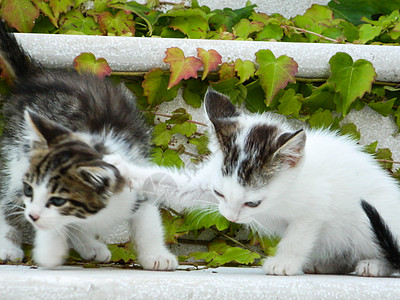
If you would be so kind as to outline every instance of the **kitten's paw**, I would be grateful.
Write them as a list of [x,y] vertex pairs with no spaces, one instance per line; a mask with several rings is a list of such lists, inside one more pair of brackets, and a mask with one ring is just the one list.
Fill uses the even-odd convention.
[[385,261],[384,261],[377,259],[371,259],[369,260],[363,260],[359,262],[358,263],[355,270],[356,275],[367,277],[380,277],[387,276],[391,275],[392,271],[392,270]]
[[54,268],[59,266],[63,264],[64,262],[64,255],[60,255],[57,253],[48,253],[47,251],[42,253],[39,252],[34,250],[33,255],[33,259],[39,266],[47,268]]
[[271,257],[266,260],[263,266],[263,269],[267,275],[296,275],[303,274],[301,266],[296,262],[290,260],[290,259],[286,260],[281,258]]
[[175,270],[178,266],[178,262],[175,256],[167,251],[164,253],[149,255],[147,255],[139,257],[139,262],[143,268],[147,270],[164,271],[168,271]]
[[85,247],[85,249],[80,249],[80,251],[77,250],[79,253],[82,259],[89,261],[107,262],[110,261],[111,257],[111,253],[108,249],[106,245],[101,243],[98,243],[98,244]]
[[14,244],[10,241],[5,241],[0,244],[0,260],[3,261],[7,261],[18,262],[22,261],[23,257],[24,257],[24,253],[22,249]]

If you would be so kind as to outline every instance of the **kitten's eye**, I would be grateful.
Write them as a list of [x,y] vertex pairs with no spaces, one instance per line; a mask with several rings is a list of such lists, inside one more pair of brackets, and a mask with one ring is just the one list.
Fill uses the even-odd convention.
[[33,196],[33,191],[32,187],[28,184],[24,182],[23,185],[23,190],[24,196],[28,198],[32,198]]
[[244,205],[248,207],[254,208],[260,205],[261,201],[260,199],[259,201],[251,202],[245,202]]
[[225,198],[223,194],[222,194],[216,190],[214,188],[213,192],[218,196],[222,198]]
[[63,205],[68,201],[62,198],[57,197],[53,197],[49,199],[48,203],[57,207],[59,207]]

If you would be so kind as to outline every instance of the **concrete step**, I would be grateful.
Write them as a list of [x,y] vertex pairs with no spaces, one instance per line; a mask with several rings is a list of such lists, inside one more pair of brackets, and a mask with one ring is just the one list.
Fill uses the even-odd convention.
[[0,270],[0,299],[97,299],[133,299],[137,300],[146,299],[194,299],[243,300],[258,299],[372,299],[400,299],[400,278],[370,278],[353,276],[317,275],[283,276],[265,276],[261,268],[234,268],[224,267],[214,269],[190,270],[185,266],[174,272],[164,272],[107,268],[87,269],[89,268],[63,266],[53,270],[19,265],[1,265]]

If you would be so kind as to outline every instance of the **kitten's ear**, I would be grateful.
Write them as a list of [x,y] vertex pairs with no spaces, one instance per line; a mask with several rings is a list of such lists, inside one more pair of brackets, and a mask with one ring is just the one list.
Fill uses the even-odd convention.
[[26,109],[24,114],[25,120],[29,134],[29,138],[33,141],[42,142],[46,142],[49,147],[53,143],[54,143],[57,138],[71,133],[70,130],[46,118],[41,116],[32,110]]
[[205,96],[204,103],[205,101],[205,107],[206,113],[211,122],[215,122],[216,120],[221,119],[229,118],[239,116],[240,114],[236,107],[231,103],[229,98],[224,95],[217,92],[211,88],[209,88]]
[[103,193],[108,191],[115,192],[123,187],[124,181],[117,169],[113,165],[105,164],[100,166],[82,166],[77,168],[77,172],[79,177],[82,182],[89,186],[93,188],[99,193]]
[[279,147],[276,153],[282,161],[285,164],[290,167],[295,167],[300,160],[304,154],[304,149],[306,142],[306,132],[302,129],[292,133],[285,133],[279,136],[277,143]]

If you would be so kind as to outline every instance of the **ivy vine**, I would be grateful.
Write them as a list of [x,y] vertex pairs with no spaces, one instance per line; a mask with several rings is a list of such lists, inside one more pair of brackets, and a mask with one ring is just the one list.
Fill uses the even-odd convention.
[[[375,69],[369,61],[361,59],[355,61],[347,53],[338,53],[330,58],[330,76],[325,79],[307,79],[296,77],[298,65],[292,58],[284,55],[277,57],[269,50],[261,50],[254,54],[254,61],[240,60],[222,63],[223,59],[217,51],[197,48],[197,56],[186,56],[180,48],[168,48],[163,62],[169,65],[169,72],[156,68],[140,74],[113,73],[106,60],[96,57],[91,53],[82,53],[74,59],[74,68],[79,72],[92,72],[101,77],[109,76],[113,81],[122,82],[137,96],[139,107],[154,126],[152,159],[157,164],[181,168],[185,166],[183,155],[187,156],[196,164],[209,154],[208,145],[207,125],[193,119],[185,108],[178,107],[169,113],[162,113],[157,109],[163,103],[175,100],[180,90],[186,105],[199,108],[207,88],[211,86],[216,90],[228,95],[235,105],[243,106],[253,113],[271,111],[306,122],[310,127],[335,129],[359,139],[361,134],[354,123],[341,126],[340,122],[352,110],[359,110],[367,106],[384,116],[392,116],[400,130],[400,86],[392,83],[377,83]],[[212,10],[194,0],[189,8],[179,4],[166,11],[159,9],[160,1],[148,1],[146,5],[124,0],[45,0],[0,0],[0,14],[10,27],[19,32],[137,36],[148,37],[239,40],[371,44],[400,44],[400,1],[358,0],[331,1],[327,6],[314,5],[303,14],[292,18],[285,18],[278,14],[267,14],[255,11],[256,6],[248,2],[245,7],[238,9],[225,8]],[[182,263],[187,262],[215,266],[235,264],[256,265],[266,256],[274,253],[278,240],[259,236],[252,232],[243,238],[237,237],[238,230],[242,233],[240,225],[231,223],[216,212],[196,210],[184,215],[171,210],[162,210],[167,242],[173,244],[188,242],[187,233],[195,239],[206,230],[210,239],[201,242],[208,246],[208,251],[188,253],[180,257]],[[394,177],[400,178],[399,162],[393,162],[391,149],[379,149],[375,141],[366,147]],[[112,263],[123,267],[132,266],[136,257],[129,244],[109,245],[112,255]],[[78,255],[72,252],[68,261],[72,264],[83,264]],[[0,93],[7,93],[6,77],[0,81]],[[84,264],[89,268],[99,264]],[[6,69],[1,74],[6,76]]]

